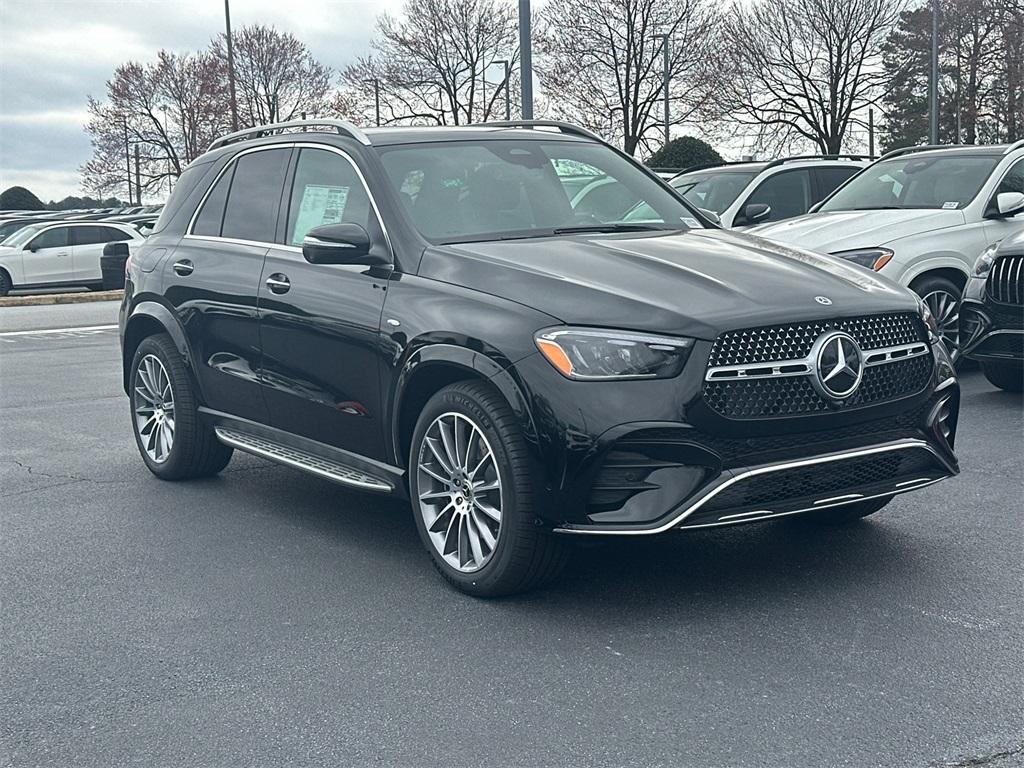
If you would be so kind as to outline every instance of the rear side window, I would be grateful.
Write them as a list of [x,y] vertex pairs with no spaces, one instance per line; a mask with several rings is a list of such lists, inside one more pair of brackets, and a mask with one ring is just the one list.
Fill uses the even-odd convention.
[[224,210],[231,181],[236,166],[232,164],[219,178],[203,204],[192,231],[193,235],[220,236],[224,214]]
[[263,242],[274,242],[277,218],[290,149],[275,149],[249,153],[238,158],[225,210],[221,233],[222,237]]
[[114,241],[129,240],[131,236],[116,228],[103,226],[80,226],[71,228],[71,242],[75,245],[85,245],[105,243]]
[[857,167],[823,167],[815,170],[818,180],[818,190],[815,196],[814,203],[818,202],[826,197],[861,169]]
[[300,246],[306,234],[315,227],[335,223],[355,223],[372,232],[375,228],[371,223],[371,211],[369,198],[360,178],[350,162],[334,152],[307,148],[300,151],[289,203],[287,231],[285,242],[293,246]]
[[45,231],[32,240],[29,247],[37,249],[63,247],[68,245],[68,227],[61,227]]
[[761,221],[777,221],[806,213],[810,205],[810,192],[809,175],[807,170],[780,172],[760,184],[747,200],[746,205],[753,203],[763,203],[772,207],[769,216]]

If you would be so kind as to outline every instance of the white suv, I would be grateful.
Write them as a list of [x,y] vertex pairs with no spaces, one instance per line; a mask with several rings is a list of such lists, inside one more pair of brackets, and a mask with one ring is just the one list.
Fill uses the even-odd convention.
[[723,227],[739,229],[757,224],[784,220],[804,214],[816,203],[822,200],[850,178],[870,164],[870,158],[856,155],[792,156],[769,162],[733,162],[703,165],[685,170],[673,177],[669,182],[689,203],[717,215]]
[[75,221],[71,222],[43,222],[26,226],[10,236],[0,244],[0,296],[5,295],[12,289],[70,286],[86,286],[97,289],[103,285],[100,258],[107,242],[127,241],[130,254],[146,238],[129,224],[99,221],[95,222]]
[[927,147],[894,150],[844,184],[808,214],[787,221],[752,228],[749,233],[802,248],[835,255],[874,270],[910,288],[923,297],[936,318],[950,352],[957,354],[959,301],[977,255],[988,246],[1024,229],[1024,140],[1011,145]]

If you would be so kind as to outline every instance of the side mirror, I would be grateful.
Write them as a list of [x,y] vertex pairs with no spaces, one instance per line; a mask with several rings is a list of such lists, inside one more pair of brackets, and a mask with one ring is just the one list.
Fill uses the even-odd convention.
[[38,251],[39,247],[33,243],[30,243],[25,246],[24,250],[34,253]]
[[371,254],[371,239],[366,230],[357,224],[330,224],[313,228],[306,235],[302,243],[303,256],[309,262],[315,264],[362,264],[371,265],[388,263],[388,260]]
[[708,209],[702,208],[697,209],[707,218],[717,225],[721,225],[721,219],[719,215],[714,211]]
[[770,205],[762,203],[751,203],[744,206],[741,213],[741,217],[744,223],[754,224],[767,218],[770,214],[772,209]]
[[102,253],[103,256],[112,257],[120,257],[127,258],[130,254],[127,242],[123,241],[108,242],[104,247]]
[[1006,192],[996,195],[996,217],[1009,217],[1024,211],[1024,193],[1018,192]]

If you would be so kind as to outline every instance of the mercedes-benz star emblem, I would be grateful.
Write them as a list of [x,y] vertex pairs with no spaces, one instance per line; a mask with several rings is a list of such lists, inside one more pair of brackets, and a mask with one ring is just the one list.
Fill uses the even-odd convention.
[[839,331],[830,331],[821,335],[816,341],[812,350],[812,355],[815,362],[815,375],[812,380],[819,392],[830,399],[842,400],[852,395],[858,388],[862,380],[864,367],[861,351],[857,343],[849,334]]
[[833,304],[831,299],[825,296],[816,296],[815,299],[816,302],[822,305],[828,306]]

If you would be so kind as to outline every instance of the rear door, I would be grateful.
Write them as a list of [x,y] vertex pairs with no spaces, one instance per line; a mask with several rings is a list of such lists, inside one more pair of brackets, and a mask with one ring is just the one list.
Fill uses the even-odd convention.
[[301,145],[282,213],[283,231],[279,245],[269,249],[259,287],[263,375],[271,424],[287,431],[371,458],[383,459],[383,428],[379,373],[379,328],[390,267],[309,264],[302,256],[301,244],[307,232],[317,225],[333,223],[356,223],[368,231],[376,251],[392,255],[367,187],[353,160],[340,149]]
[[58,226],[43,231],[26,244],[23,257],[24,282],[28,284],[40,284],[70,282],[74,280],[72,250],[69,240],[69,226]]
[[205,402],[212,409],[266,424],[267,414],[258,376],[260,358],[257,295],[265,254],[275,238],[281,194],[292,148],[273,146],[242,151],[224,166],[199,206],[186,235],[164,263],[164,293],[183,322]]

